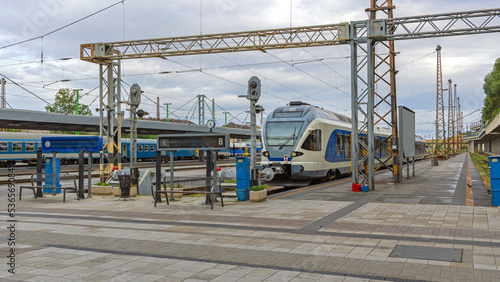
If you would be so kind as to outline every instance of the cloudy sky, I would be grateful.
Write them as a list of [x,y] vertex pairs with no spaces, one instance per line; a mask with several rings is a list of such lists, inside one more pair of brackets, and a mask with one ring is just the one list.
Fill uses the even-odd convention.
[[[81,102],[97,108],[98,65],[79,60],[80,44],[85,43],[157,38],[338,23],[367,19],[365,8],[369,7],[369,0],[342,1],[338,0],[212,0],[156,0],[150,1],[128,0],[121,2],[114,0],[87,1],[47,0],[33,1],[5,1],[0,19],[0,73],[21,85],[29,92],[9,82],[6,87],[8,105],[14,109],[44,110],[47,102],[52,103],[59,88],[83,89]],[[145,92],[141,108],[156,116],[156,99],[160,97],[160,104],[170,103],[170,118],[187,118],[197,122],[197,113],[194,113],[196,96],[202,94],[210,100],[215,99],[217,124],[224,124],[224,112],[229,112],[227,120],[238,123],[249,122],[245,112],[249,102],[236,96],[245,94],[248,79],[255,75],[261,79],[263,93],[259,102],[267,112],[292,100],[299,100],[350,116],[350,71],[349,46],[336,46],[262,52],[246,52],[216,55],[173,57],[168,60],[155,59],[127,60],[122,62],[124,87],[127,92],[132,83],[138,83]],[[492,34],[400,41],[396,41],[397,87],[398,103],[416,111],[416,133],[428,138],[434,135],[436,92],[436,46],[441,44],[444,88],[448,88],[447,80],[452,79],[457,88],[467,124],[480,117],[480,111],[467,115],[482,108],[484,96],[482,88],[484,76],[491,71],[495,60],[500,57],[500,34]],[[498,0],[394,0],[396,17],[498,8]],[[33,38],[37,39],[8,47],[6,46]],[[52,32],[82,18],[82,20],[58,31]],[[166,111],[162,104],[161,117],[165,117]],[[97,12],[118,2],[118,4],[101,12]],[[168,74],[158,74],[166,71],[173,72]]]

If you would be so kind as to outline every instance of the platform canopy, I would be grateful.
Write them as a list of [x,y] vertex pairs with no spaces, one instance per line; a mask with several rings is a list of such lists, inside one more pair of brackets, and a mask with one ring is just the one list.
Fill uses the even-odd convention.
[[[23,129],[39,130],[62,131],[99,132],[99,116],[89,116],[65,114],[13,109],[0,109],[0,128]],[[151,135],[166,134],[199,133],[207,133],[211,130],[204,125],[199,125],[175,123],[162,121],[137,120],[138,134],[153,134]],[[250,130],[224,127],[215,127],[212,132],[219,133],[227,133],[233,138],[250,138]],[[122,129],[124,133],[128,132],[130,128],[130,123],[128,119],[123,120]]]

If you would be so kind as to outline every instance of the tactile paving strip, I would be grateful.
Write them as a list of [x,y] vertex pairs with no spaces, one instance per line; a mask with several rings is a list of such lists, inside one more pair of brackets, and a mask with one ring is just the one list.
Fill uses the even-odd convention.
[[300,233],[315,233],[320,229],[329,225],[335,221],[345,216],[359,208],[364,205],[384,195],[382,194],[373,194],[365,197],[345,207],[322,218],[304,227],[299,230]]

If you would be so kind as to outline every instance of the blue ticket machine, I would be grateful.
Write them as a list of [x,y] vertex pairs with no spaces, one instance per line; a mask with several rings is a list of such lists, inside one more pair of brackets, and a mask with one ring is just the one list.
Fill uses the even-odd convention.
[[500,206],[500,156],[489,156],[490,175],[491,193],[492,201],[492,205],[496,206]]
[[[42,186],[51,187],[61,187],[60,180],[60,160],[59,158],[55,158],[55,167],[54,165],[54,158],[52,157],[47,157],[45,161],[45,184]],[[53,193],[52,189],[43,189],[43,193]],[[62,189],[56,189],[56,193],[60,193]],[[55,174],[56,178],[55,179],[55,184],[53,178],[53,173],[56,173]],[[54,168],[55,168],[55,172],[54,172]]]
[[250,183],[251,178],[250,177],[250,159],[243,157],[236,157],[236,175],[237,185],[236,192],[238,201],[245,201],[249,199]]

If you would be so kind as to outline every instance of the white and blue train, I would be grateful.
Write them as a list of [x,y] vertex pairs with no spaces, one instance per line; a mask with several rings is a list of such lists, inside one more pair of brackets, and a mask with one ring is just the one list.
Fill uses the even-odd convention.
[[[251,142],[249,141],[233,141],[235,142],[231,142],[229,150],[231,156],[249,156],[251,153]],[[258,157],[261,153],[261,146],[262,148],[261,142],[256,142],[256,148],[257,155]]]
[[[351,173],[351,141],[352,121],[349,117],[313,106],[302,102],[290,102],[287,106],[279,107],[269,114],[262,127],[262,157],[261,164],[258,168],[260,172],[267,170],[267,175],[273,178],[266,182],[273,185],[294,186],[305,186],[313,182],[328,181],[339,177],[343,174]],[[391,134],[391,130],[384,128],[375,128],[376,137],[374,152],[380,160],[385,161],[388,156],[388,138]],[[358,158],[362,158],[363,150],[358,149]],[[425,143],[422,139],[418,141],[423,144],[423,152],[425,155]],[[360,138],[366,138],[366,134]],[[418,148],[422,148],[421,144]]]
[[[41,137],[56,136],[75,136],[73,135],[38,133],[4,132],[0,132],[0,167],[12,166],[18,163],[26,163],[29,165],[36,163],[37,155],[37,151],[41,146]],[[137,155],[138,161],[151,161],[155,159],[156,155],[156,139],[137,139]],[[199,156],[199,152],[192,150],[181,150],[174,153],[174,159],[197,159]],[[61,159],[61,164],[69,164],[76,163],[78,159],[78,153],[58,153],[57,157]],[[122,148],[121,152],[122,162],[130,162],[130,139],[122,139]],[[229,152],[225,151],[218,154],[219,158],[225,158],[229,157]],[[94,162],[98,162],[99,154],[93,154]],[[50,153],[43,156],[51,156]],[[162,155],[168,154],[164,151]]]

